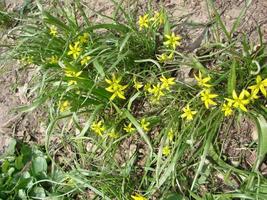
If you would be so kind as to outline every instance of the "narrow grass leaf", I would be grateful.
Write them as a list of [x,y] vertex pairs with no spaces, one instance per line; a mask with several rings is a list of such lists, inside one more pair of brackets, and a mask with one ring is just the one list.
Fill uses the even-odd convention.
[[236,70],[237,62],[238,61],[234,60],[230,70],[230,73],[228,79],[228,88],[227,86],[228,95],[231,96],[233,91],[234,89],[235,91],[236,85]]

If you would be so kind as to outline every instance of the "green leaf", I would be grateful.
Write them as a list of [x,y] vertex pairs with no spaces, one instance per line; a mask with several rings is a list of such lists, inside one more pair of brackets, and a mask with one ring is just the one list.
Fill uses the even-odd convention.
[[84,127],[79,135],[80,137],[85,135],[86,131],[87,132],[96,116],[97,113],[98,115],[98,113],[103,106],[102,104],[101,104],[97,106],[93,112],[88,120],[85,124]]
[[152,156],[152,154],[153,150],[152,145],[149,138],[145,133],[140,125],[133,115],[131,114],[130,113],[128,110],[125,110],[125,115],[136,128],[140,134],[141,136],[147,144],[150,150],[150,156]]
[[45,158],[40,156],[39,156],[35,158],[34,158],[32,162],[32,167],[34,174],[38,175],[39,174],[43,172],[46,173],[47,171],[47,163]]
[[61,21],[57,18],[53,16],[49,13],[47,11],[43,11],[45,12],[43,13],[45,17],[44,20],[45,21],[50,24],[52,24],[58,27],[60,27],[65,30],[67,31],[65,32],[71,32],[71,29]]
[[1,169],[3,173],[7,173],[9,168],[10,164],[8,160],[6,160],[2,163],[1,168]]
[[20,112],[30,112],[34,110],[46,101],[47,97],[40,97],[36,99],[35,99],[33,103],[29,104],[31,105],[20,106],[14,109]]
[[24,165],[23,162],[23,156],[21,155],[17,157],[16,157],[15,161],[15,165],[16,169],[20,170],[21,169],[22,169]]
[[131,33],[127,33],[125,38],[124,39],[121,43],[120,47],[119,52],[123,52],[122,51],[126,45],[128,41],[131,36]]
[[27,198],[26,192],[22,189],[21,188],[18,192],[18,195],[20,199],[24,200],[28,199]]
[[208,70],[200,63],[198,59],[192,56],[188,56],[190,57],[188,58],[191,63],[192,63],[191,66],[193,68],[199,70],[202,74],[206,75],[208,74]]
[[175,193],[170,193],[172,194],[166,195],[168,196],[163,199],[165,200],[184,200],[183,196],[179,194]]
[[99,60],[95,60],[93,63],[93,65],[99,74],[100,74],[101,78],[105,77],[105,73],[103,69],[102,65],[99,65],[101,64],[97,61]]
[[231,67],[229,76],[228,81],[228,88],[227,86],[228,95],[231,96],[233,91],[234,89],[235,91],[236,85],[236,70],[237,62],[235,59]]
[[45,190],[41,187],[35,187],[34,190],[35,196],[41,198],[42,198],[46,197]]
[[258,145],[257,156],[257,160],[255,164],[255,169],[258,169],[261,163],[264,159],[266,154],[267,154],[267,122],[265,118],[262,115],[258,115],[256,123],[257,123],[258,139]]

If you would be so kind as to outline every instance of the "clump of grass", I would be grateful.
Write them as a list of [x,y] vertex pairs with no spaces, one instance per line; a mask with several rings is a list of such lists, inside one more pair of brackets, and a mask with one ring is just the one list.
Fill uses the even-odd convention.
[[[63,8],[57,3],[56,8],[48,11],[38,4],[41,13],[38,19],[22,25],[18,39],[18,45],[13,51],[14,57],[21,60],[22,65],[38,67],[39,73],[35,78],[35,84],[33,88],[39,96],[30,107],[22,107],[22,111],[28,111],[45,102],[49,103],[48,111],[50,115],[46,138],[46,153],[52,163],[52,176],[60,169],[67,179],[68,187],[62,187],[66,196],[72,198],[89,189],[98,197],[104,199],[133,199],[142,200],[154,197],[158,199],[229,199],[238,198],[251,199],[255,198],[264,199],[266,195],[264,191],[266,180],[259,172],[259,167],[266,153],[265,143],[266,119],[266,98],[267,76],[265,68],[266,55],[265,46],[261,38],[258,46],[251,45],[244,34],[242,41],[236,41],[231,37],[242,17],[240,16],[229,33],[212,2],[207,0],[209,11],[214,13],[210,20],[215,22],[209,29],[208,42],[199,48],[196,54],[188,54],[182,51],[185,47],[179,30],[174,31],[171,18],[164,9],[150,10],[139,16],[131,16],[131,10],[127,10],[114,1],[116,7],[112,22],[95,24],[90,19],[79,2],[69,9]],[[236,120],[241,116],[247,116],[257,123],[259,136],[257,161],[252,170],[240,169],[230,165],[219,156],[220,145],[217,141],[217,136],[229,117]],[[217,170],[224,176],[237,177],[239,184],[230,191],[211,191],[203,196],[199,188],[208,183]],[[194,69],[194,82],[188,83],[179,79],[174,75],[182,70],[182,66],[188,66]],[[132,140],[136,147],[133,152],[125,151],[128,156],[122,163],[118,153],[123,151],[121,144],[128,140]],[[56,160],[59,150],[64,151],[61,161]],[[55,137],[61,139],[57,144],[50,141]],[[117,21],[119,13],[125,18]],[[47,196],[53,196],[52,190]],[[228,180],[229,186],[234,184]]]

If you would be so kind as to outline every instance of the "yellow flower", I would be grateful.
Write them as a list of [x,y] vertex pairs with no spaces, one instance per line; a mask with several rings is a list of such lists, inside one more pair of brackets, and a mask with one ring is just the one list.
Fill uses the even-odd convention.
[[147,28],[149,27],[149,21],[148,16],[150,15],[147,14],[143,16],[139,16],[139,30],[142,30],[144,27]]
[[156,85],[151,86],[154,88],[152,88],[147,92],[150,92],[152,95],[153,93],[153,95],[156,101],[157,99],[157,102],[160,98],[160,97],[165,95],[162,90],[163,90],[162,85],[159,83]]
[[170,90],[170,86],[175,84],[174,80],[176,79],[174,78],[166,78],[163,74],[160,79],[160,80],[162,83],[162,88],[165,89]]
[[108,134],[108,136],[115,139],[119,137],[118,132],[117,134],[113,128]]
[[228,102],[233,104],[233,107],[238,108],[245,112],[247,112],[247,108],[245,106],[250,103],[249,99],[245,99],[245,97],[250,95],[250,93],[246,90],[242,90],[239,96],[237,94],[235,90],[234,89],[232,93],[233,99],[226,98],[226,99]]
[[59,103],[60,112],[65,112],[65,111],[70,109],[71,105],[70,107],[70,102],[67,100],[64,101]]
[[254,100],[259,98],[258,94],[257,96],[258,92],[257,91],[253,91],[253,89],[248,97],[247,95],[249,101],[254,101]]
[[81,65],[87,65],[91,59],[91,56],[84,56],[81,61]]
[[104,125],[101,124],[104,122],[100,121],[98,122],[93,122],[93,124],[91,126],[91,130],[93,131],[100,136],[102,136],[104,131],[105,131],[105,129]]
[[164,146],[166,147],[163,147],[162,153],[164,156],[168,156],[171,152],[171,151],[169,146]]
[[156,56],[159,62],[162,63],[173,60],[174,56],[174,53],[172,52],[168,55],[165,53],[164,53],[160,55],[158,55]]
[[83,33],[83,35],[78,37],[79,42],[82,44],[87,43],[89,39],[89,35],[90,37],[89,33]]
[[170,47],[174,49],[176,49],[176,47],[180,45],[180,40],[182,39],[178,34],[177,37],[173,31],[172,34],[168,35],[170,34],[168,34],[164,36],[168,39],[164,42],[164,44],[166,47]]
[[161,10],[161,12],[156,11],[154,15],[150,20],[154,22],[156,26],[157,25],[161,25],[164,24],[165,20],[164,14]]
[[204,89],[201,93],[201,97],[202,95],[201,99],[204,103],[206,108],[209,109],[209,106],[212,105],[217,105],[217,103],[212,100],[214,98],[218,96],[217,94],[212,94],[209,89]]
[[267,86],[267,78],[263,80],[262,79],[262,78],[259,74],[256,78],[256,85],[253,85],[248,88],[251,89],[252,93],[254,94],[258,94],[259,91],[261,91],[261,92],[266,98],[267,94],[266,88]]
[[79,42],[75,42],[74,45],[70,44],[69,47],[70,51],[69,49],[68,55],[72,55],[74,59],[77,59],[80,54],[82,50],[81,51],[80,43]]
[[56,37],[58,33],[57,27],[53,25],[51,27],[50,25],[50,30],[49,34],[53,36],[54,37]]
[[138,194],[134,195],[131,195],[131,198],[134,200],[146,200],[148,199]]
[[167,137],[169,141],[173,141],[174,135],[173,129],[172,128],[168,131],[167,136]]
[[152,88],[151,87],[151,83],[146,83],[144,87],[144,90],[150,93],[151,93]]
[[194,73],[194,76],[197,81],[199,86],[202,87],[207,87],[208,88],[213,86],[207,83],[211,80],[211,77],[209,76],[204,78],[203,79],[202,74],[199,70],[199,76],[197,77]]
[[189,106],[188,104],[187,106],[182,109],[184,113],[180,116],[183,118],[186,118],[187,121],[189,121],[193,120],[193,116],[198,112],[196,111],[192,111]]
[[58,56],[54,55],[49,58],[49,63],[52,64],[57,64],[58,62]]
[[144,117],[141,121],[141,125],[142,129],[146,132],[149,131],[149,130],[148,126],[150,125],[149,121],[148,123]]
[[126,126],[125,124],[123,130],[124,130],[128,133],[130,133],[136,130],[135,129],[135,128],[132,127],[132,123],[130,123]]
[[[82,73],[82,71],[76,72],[69,69],[66,69],[65,71],[65,75],[66,77],[75,78],[75,79],[79,77]],[[77,81],[75,80],[69,80],[68,83],[68,85],[76,85],[77,83]]]
[[142,83],[137,81],[135,76],[133,79],[134,84],[134,88],[139,91],[139,89],[143,87]]
[[117,78],[116,78],[114,74],[112,74],[112,78],[111,80],[107,79],[104,80],[110,85],[110,86],[106,88],[105,89],[109,92],[113,93],[113,94],[110,98],[110,100],[112,100],[118,96],[118,97],[122,99],[126,99],[124,95],[124,91],[122,90],[125,90],[127,86],[128,85],[124,85],[124,86],[119,84],[121,80],[121,77]]
[[232,103],[230,102],[226,103],[228,104],[224,103],[222,107],[222,111],[223,111],[225,116],[229,116],[232,115],[233,112],[232,107]]

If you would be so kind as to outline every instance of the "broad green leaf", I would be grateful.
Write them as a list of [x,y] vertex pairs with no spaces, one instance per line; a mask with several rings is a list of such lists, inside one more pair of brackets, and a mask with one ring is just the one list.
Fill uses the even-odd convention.
[[170,194],[165,197],[164,196],[164,200],[184,200],[183,196],[179,194],[175,193],[171,193],[173,194]]
[[32,163],[32,167],[34,174],[38,175],[39,174],[43,172],[46,173],[47,171],[47,163],[45,158],[43,157],[39,156],[34,158],[33,157]]
[[17,157],[16,157],[15,161],[15,165],[16,169],[20,170],[21,169],[22,169],[24,165],[23,160],[23,156],[21,155]]

